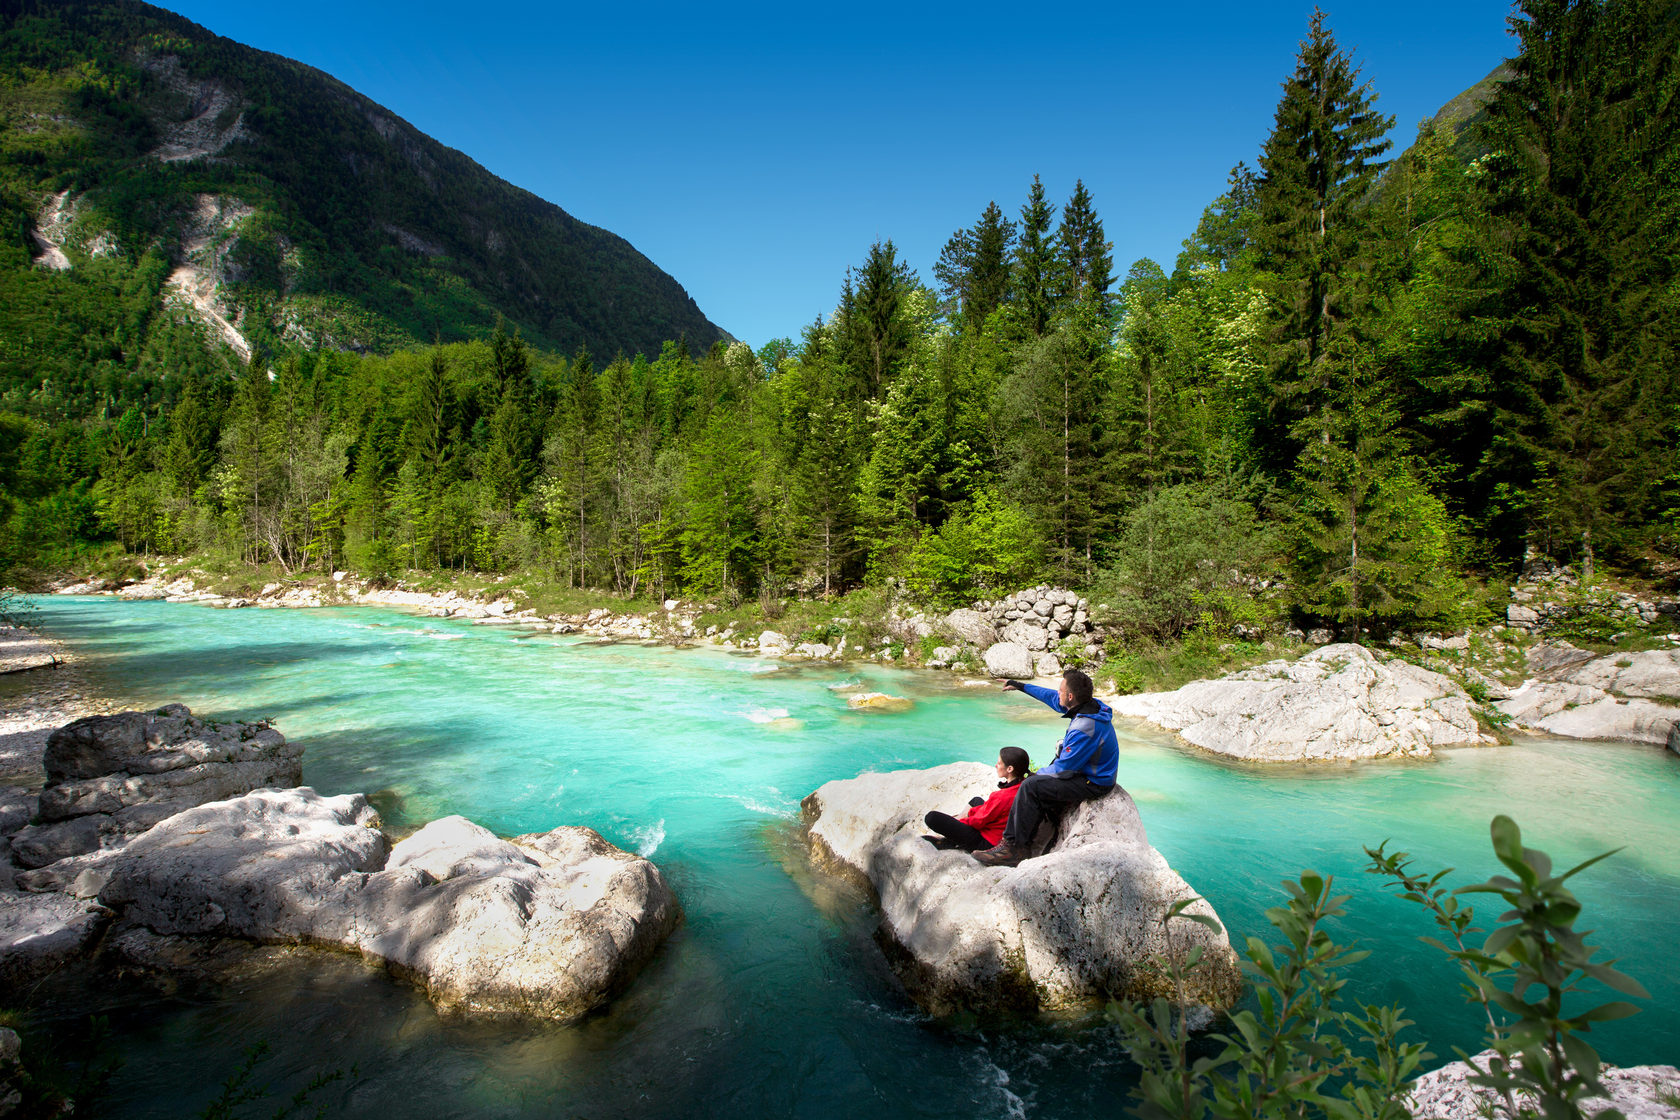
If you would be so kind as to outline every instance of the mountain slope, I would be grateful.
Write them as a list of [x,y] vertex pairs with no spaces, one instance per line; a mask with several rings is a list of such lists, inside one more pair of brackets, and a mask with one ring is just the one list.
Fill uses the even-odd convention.
[[[328,75],[305,65],[223,39],[172,13],[132,0],[0,0],[0,273],[9,309],[0,314],[0,339],[17,340],[62,325],[67,309],[92,316],[91,332],[110,341],[87,360],[144,365],[147,339],[167,324],[193,318],[243,356],[289,343],[384,350],[416,342],[484,335],[501,314],[537,345],[567,351],[656,353],[665,340],[683,338],[696,351],[728,336],[707,320],[686,292],[624,240],[496,177]],[[19,357],[14,347],[0,350],[0,367]]]

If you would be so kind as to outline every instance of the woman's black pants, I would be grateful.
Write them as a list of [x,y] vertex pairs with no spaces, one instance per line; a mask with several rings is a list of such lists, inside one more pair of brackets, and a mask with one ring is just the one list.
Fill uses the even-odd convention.
[[924,818],[926,826],[932,831],[953,841],[958,848],[969,852],[987,850],[993,846],[977,829],[943,812],[931,811]]

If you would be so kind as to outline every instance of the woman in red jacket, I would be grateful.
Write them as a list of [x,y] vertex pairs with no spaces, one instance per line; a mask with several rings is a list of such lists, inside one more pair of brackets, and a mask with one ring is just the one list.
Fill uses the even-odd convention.
[[1002,835],[1021,782],[1030,773],[1028,753],[1017,747],[1005,747],[1000,752],[996,768],[999,781],[997,790],[983,801],[978,797],[972,798],[970,810],[960,819],[938,811],[928,812],[924,819],[927,827],[937,835],[925,837],[938,848],[956,848],[970,852],[984,850],[995,845]]

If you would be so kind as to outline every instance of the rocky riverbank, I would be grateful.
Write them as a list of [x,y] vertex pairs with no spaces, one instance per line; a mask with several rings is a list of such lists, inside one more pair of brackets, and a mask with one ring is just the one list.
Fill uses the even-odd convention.
[[83,718],[51,733],[35,762],[42,783],[8,789],[0,834],[0,982],[17,986],[74,964],[152,965],[195,955],[179,941],[236,938],[254,943],[323,946],[354,952],[421,986],[439,1007],[570,1021],[603,1004],[626,985],[680,920],[681,908],[653,863],[617,849],[588,828],[570,827],[504,840],[460,817],[443,818],[394,845],[362,794],[325,797],[299,785],[301,751],[267,725],[202,722],[179,704],[160,710]]

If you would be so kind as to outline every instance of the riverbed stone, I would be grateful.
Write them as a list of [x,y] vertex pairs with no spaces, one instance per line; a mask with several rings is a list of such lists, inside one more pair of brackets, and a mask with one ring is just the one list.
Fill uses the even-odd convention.
[[786,652],[791,646],[790,640],[784,635],[772,630],[765,630],[760,633],[757,640],[758,649],[764,653],[774,655]]
[[74,820],[45,824],[30,825],[20,830],[11,837],[13,859],[23,868],[40,868],[56,861],[97,851],[101,846],[101,831],[97,819],[90,816]]
[[[1600,1080],[1609,1094],[1608,1098],[1588,1098],[1581,1101],[1583,1113],[1591,1118],[1608,1108],[1618,1109],[1627,1120],[1680,1120],[1680,1107],[1674,1102],[1680,1091],[1680,1070],[1671,1065],[1652,1065],[1622,1068],[1606,1064],[1600,1068]],[[1503,1112],[1497,1092],[1470,1082],[1470,1064],[1457,1060],[1420,1076],[1407,1102],[1413,1120],[1474,1120]],[[1472,1059],[1478,1069],[1486,1071],[1495,1052],[1487,1049]],[[1526,1094],[1518,1094],[1518,1108],[1534,1109],[1537,1103]]]
[[433,822],[391,849],[362,795],[324,797],[306,788],[262,791],[182,812],[133,842],[115,860],[99,901],[155,933],[323,944],[356,951],[419,985],[441,1007],[569,1020],[603,1004],[630,979],[679,920],[680,909],[657,869],[645,859],[618,850],[587,828],[566,828],[509,842],[458,816]]
[[1033,653],[1022,645],[1006,641],[995,643],[986,649],[983,656],[988,674],[995,677],[1021,679],[1032,678],[1035,670]]
[[1173,692],[1121,696],[1111,702],[1116,713],[1140,718],[1176,732],[1193,745],[1233,757],[1261,762],[1358,760],[1398,755],[1426,758],[1437,747],[1493,741],[1479,729],[1469,697],[1449,678],[1399,660],[1383,661],[1363,646],[1345,643],[1326,646],[1293,661],[1273,661],[1211,681],[1195,681]]
[[1680,721],[1676,721],[1670,728],[1667,738],[1667,746],[1670,751],[1680,754]]
[[[959,813],[970,797],[995,787],[992,769],[980,763],[955,763],[931,769],[872,774],[827,783],[805,799],[803,806],[817,865],[865,880],[880,902],[882,942],[897,973],[917,1002],[939,1015],[959,1010],[1029,1012],[1088,1008],[1114,998],[1144,998],[1163,993],[1156,964],[1200,944],[1206,957],[1192,979],[1191,1000],[1205,1009],[1224,1010],[1242,990],[1236,959],[1225,936],[1191,921],[1177,921],[1164,934],[1160,919],[1171,905],[1196,895],[1149,842],[1135,806],[1123,789],[1069,810],[1051,851],[1014,868],[981,866],[966,852],[935,849],[924,840],[922,817],[930,808]],[[1206,901],[1196,901],[1190,912],[1215,918]]]

